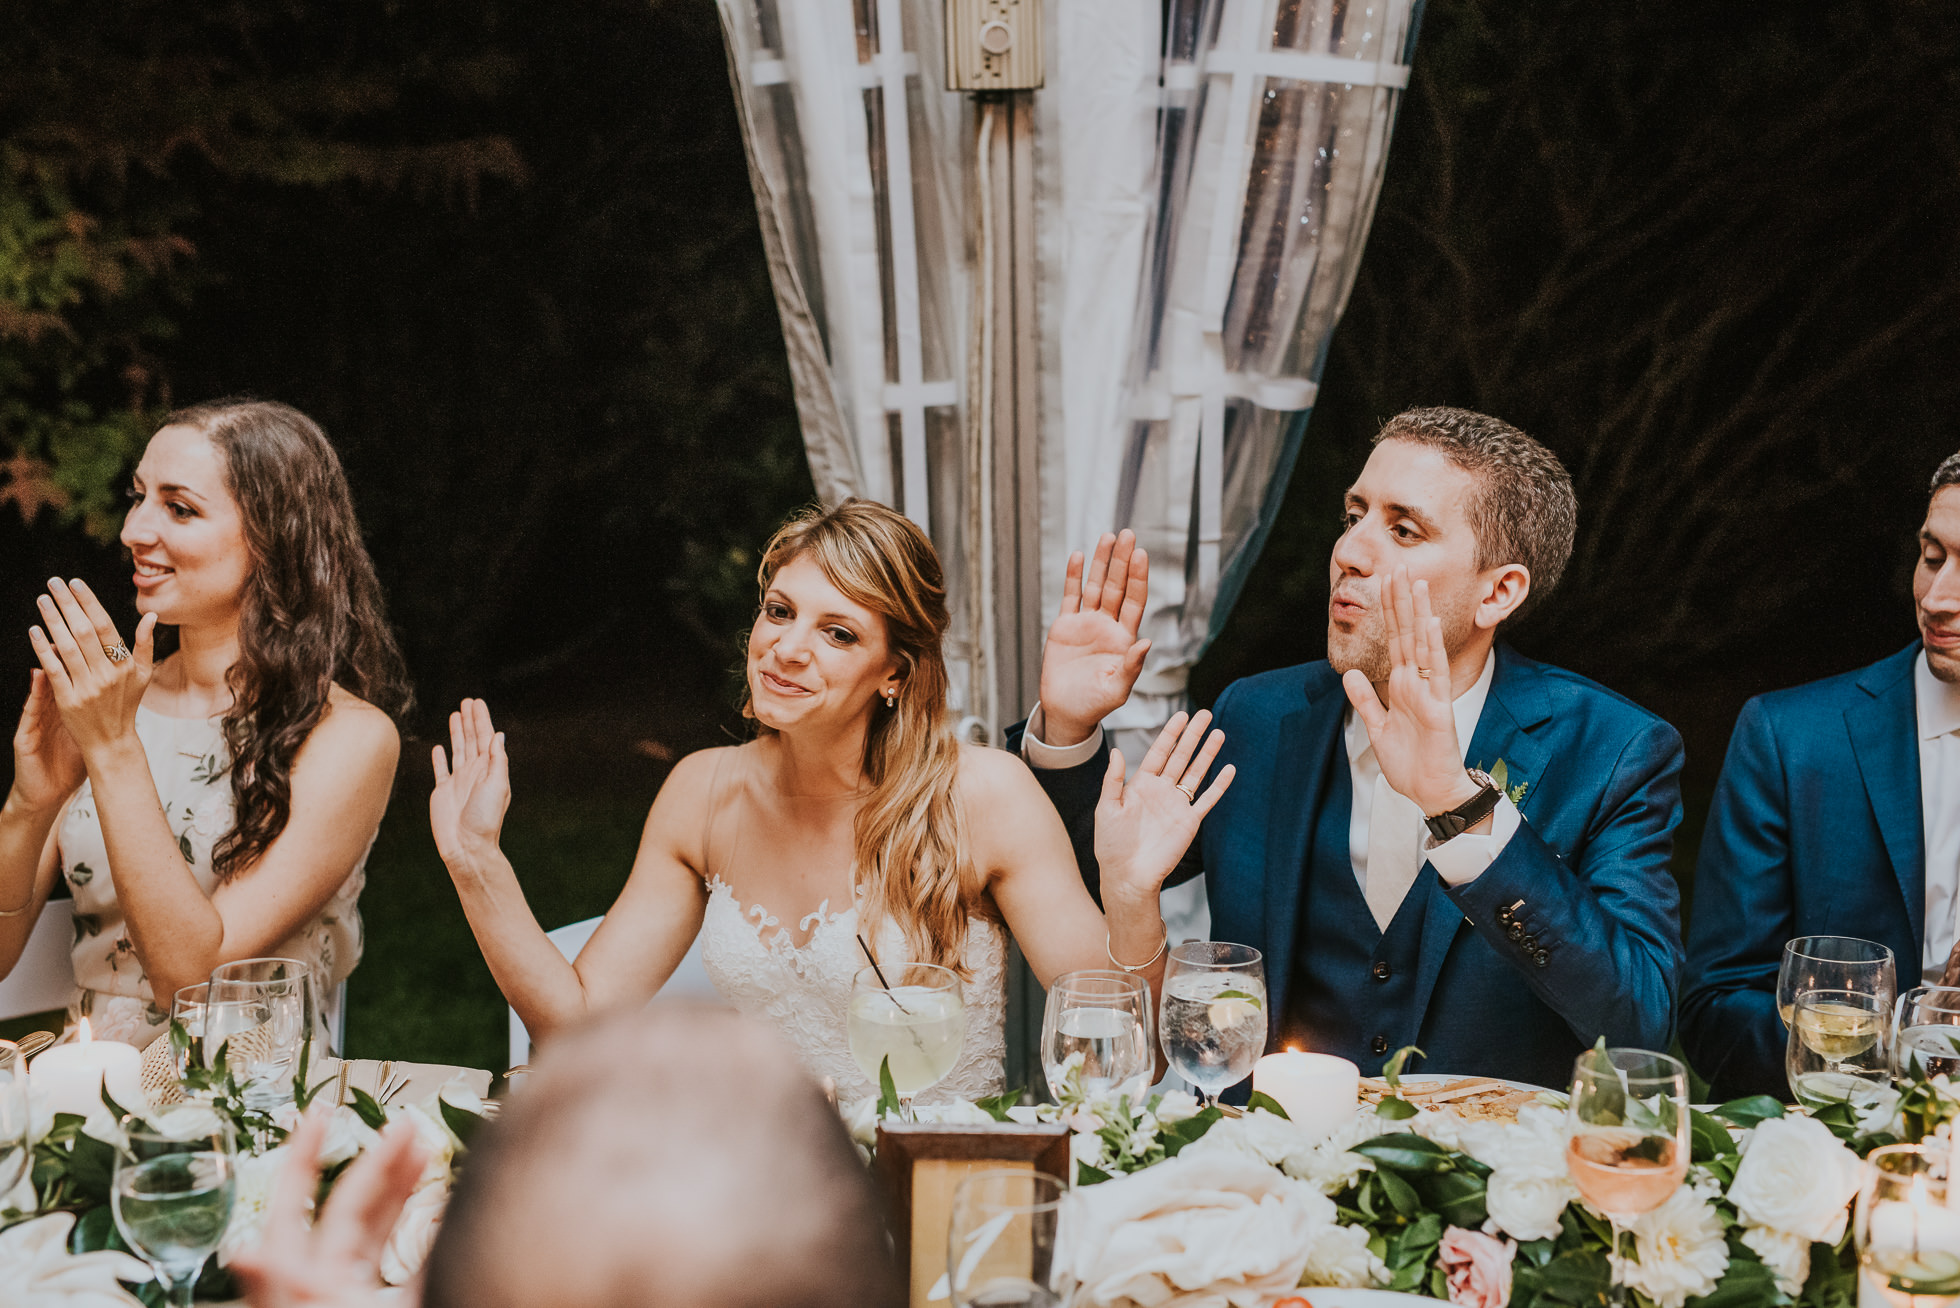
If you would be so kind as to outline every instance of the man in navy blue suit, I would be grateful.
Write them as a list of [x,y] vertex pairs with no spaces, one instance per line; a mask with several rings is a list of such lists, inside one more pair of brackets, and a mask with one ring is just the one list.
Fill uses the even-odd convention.
[[[1565,1086],[1575,1056],[1596,1041],[1665,1050],[1670,1042],[1681,954],[1677,891],[1668,869],[1682,755],[1678,733],[1653,715],[1581,676],[1524,658],[1496,639],[1501,625],[1552,589],[1570,553],[1577,511],[1568,475],[1551,452],[1506,423],[1459,409],[1413,409],[1389,421],[1346,499],[1345,528],[1332,553],[1327,660],[1256,675],[1228,686],[1215,707],[1235,779],[1172,880],[1206,873],[1214,936],[1263,950],[1270,1004],[1269,1042],[1344,1055],[1371,1069],[1397,1046],[1419,1044],[1433,1069]],[[1126,699],[1143,661],[1136,634],[1147,562],[1127,537],[1104,539],[1086,573],[1072,560],[1066,598],[1044,653],[1040,699],[1021,747],[1070,826],[1087,879],[1096,887],[1091,818],[1106,751],[1098,724]]]
[[1718,1095],[1788,1094],[1785,1066],[1787,1031],[1777,1011],[1775,988],[1785,942],[1796,936],[1823,934],[1866,938],[1893,950],[1901,990],[1919,981],[1955,983],[1956,910],[1960,908],[1960,657],[1960,454],[1943,461],[1934,476],[1912,585],[1920,637],[1902,651],[1860,670],[1749,700],[1734,730],[1700,847],[1682,1022],[1683,1045]]

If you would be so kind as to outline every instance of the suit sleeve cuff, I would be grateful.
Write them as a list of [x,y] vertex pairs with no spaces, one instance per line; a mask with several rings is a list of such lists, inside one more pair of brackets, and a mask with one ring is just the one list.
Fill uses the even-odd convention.
[[1077,744],[1064,747],[1049,745],[1040,738],[1046,721],[1038,701],[1029,714],[1022,742],[1023,757],[1031,767],[1046,770],[1062,770],[1076,767],[1089,762],[1095,758],[1103,743],[1103,729],[1099,724],[1087,739]]
[[1491,832],[1483,835],[1466,833],[1439,844],[1431,837],[1425,837],[1424,850],[1427,860],[1447,885],[1462,886],[1474,880],[1498,857],[1520,826],[1521,816],[1509,796],[1503,796],[1493,811]]

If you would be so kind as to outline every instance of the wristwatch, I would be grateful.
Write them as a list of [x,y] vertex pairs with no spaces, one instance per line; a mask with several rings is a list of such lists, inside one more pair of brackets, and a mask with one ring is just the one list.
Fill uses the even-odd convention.
[[1433,839],[1439,844],[1447,841],[1476,825],[1493,812],[1504,792],[1488,774],[1478,768],[1467,768],[1467,775],[1482,788],[1478,794],[1458,807],[1433,816],[1426,817],[1425,821]]

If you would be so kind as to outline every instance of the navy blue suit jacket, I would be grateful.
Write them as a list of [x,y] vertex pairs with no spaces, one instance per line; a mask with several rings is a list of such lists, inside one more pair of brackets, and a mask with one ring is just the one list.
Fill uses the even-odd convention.
[[1916,983],[1920,966],[1924,905],[1923,832],[1913,670],[1918,643],[1895,655],[1851,673],[1754,698],[1745,705],[1734,731],[1699,849],[1682,1023],[1683,1045],[1718,1097],[1764,1092],[1786,1098],[1786,1031],[1776,1010],[1775,990],[1784,944],[1795,935],[1824,934],[1864,937],[1892,948],[1902,989]]
[[[1573,1058],[1602,1034],[1610,1044],[1666,1050],[1672,1038],[1677,984],[1682,962],[1677,889],[1669,870],[1672,834],[1680,820],[1681,737],[1666,722],[1584,677],[1524,658],[1500,643],[1490,693],[1465,756],[1487,768],[1503,758],[1512,784],[1528,783],[1520,808],[1525,822],[1486,871],[1463,887],[1448,887],[1428,868],[1409,893],[1427,895],[1416,989],[1424,1013],[1418,1042],[1438,1071],[1491,1074],[1560,1087],[1569,1082]],[[1306,852],[1326,767],[1348,765],[1340,738],[1347,701],[1337,674],[1323,661],[1257,675],[1229,685],[1213,710],[1227,740],[1218,762],[1237,765],[1237,779],[1205,822],[1176,879],[1206,872],[1214,937],[1261,948],[1273,1013],[1282,1013],[1292,969]],[[1105,755],[1076,769],[1036,771],[1077,838],[1078,856],[1094,889],[1093,845],[1083,848]],[[1497,912],[1519,901],[1523,941],[1509,935]]]

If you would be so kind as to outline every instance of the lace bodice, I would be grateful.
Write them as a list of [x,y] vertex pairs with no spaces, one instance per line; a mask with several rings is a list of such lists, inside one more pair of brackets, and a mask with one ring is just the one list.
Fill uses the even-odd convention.
[[[727,883],[714,875],[708,883],[709,899],[700,933],[702,962],[722,997],[746,1014],[765,1019],[782,1031],[813,1075],[831,1077],[843,1103],[875,1095],[877,1086],[858,1067],[849,1049],[846,1018],[853,977],[865,962],[857,941],[856,904],[837,914],[828,913],[828,901],[799,921],[797,930],[811,932],[803,945],[795,945],[790,930],[760,907],[743,907]],[[946,1079],[917,1097],[920,1103],[991,1096],[1003,1090],[1005,1046],[1005,938],[1002,930],[982,917],[970,919],[964,958],[971,975],[963,989],[967,1026],[960,1059]],[[887,919],[874,946],[884,966],[910,958],[902,931]]]
[[[88,1016],[95,1037],[145,1046],[168,1023],[168,996],[159,1001],[131,945],[110,866],[92,787],[86,780],[63,816],[59,837],[62,871],[74,900],[75,939],[71,957],[79,992],[70,1005],[69,1021]],[[172,718],[139,706],[135,721],[168,826],[197,883],[209,896],[218,884],[210,864],[213,846],[234,824],[234,805],[221,719]],[[335,989],[359,961],[364,943],[357,901],[364,884],[365,854],[319,914],[267,955],[305,960],[322,981],[314,991],[323,1007],[332,1005]],[[316,1015],[322,1028],[331,1029],[332,1013],[323,1010]]]

